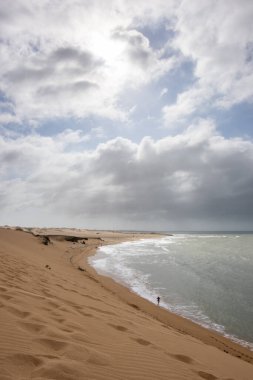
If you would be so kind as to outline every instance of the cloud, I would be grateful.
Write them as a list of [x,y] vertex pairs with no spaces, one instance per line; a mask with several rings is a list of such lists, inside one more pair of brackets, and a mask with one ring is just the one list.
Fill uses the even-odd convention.
[[51,117],[77,116],[88,115],[94,111],[93,107],[98,107],[101,100],[101,96],[98,92],[100,88],[99,82],[103,80],[98,73],[101,67],[102,63],[99,59],[94,57],[91,53],[77,49],[68,47],[55,49],[48,54],[44,52],[37,52],[32,54],[29,59],[22,62],[16,62],[16,65],[4,73],[3,78],[2,85],[9,98],[15,99],[16,107],[16,112],[22,119],[41,119]]
[[[253,102],[253,3],[249,0],[215,1],[157,0],[153,2],[130,0],[93,1],[69,0],[35,1],[18,0],[11,2],[0,0],[0,57],[0,163],[0,202],[2,223],[38,224],[49,223],[71,225],[85,225],[108,228],[173,228],[238,228],[247,228],[252,225],[252,141],[236,138],[232,139],[221,137],[211,120],[199,119],[215,109],[228,109],[241,102]],[[87,142],[104,141],[122,128],[123,122],[116,126],[115,120],[125,122],[124,126],[132,126],[123,135],[141,136],[144,127],[151,129],[154,136],[163,132],[155,131],[161,111],[166,125],[173,128],[179,122],[184,123],[185,131],[159,140],[145,137],[138,143],[119,137],[105,142],[92,149],[86,150]],[[49,138],[43,135],[61,129],[57,120],[52,131],[48,132],[51,120],[67,118],[80,127],[76,119],[89,117],[89,121],[82,122],[83,129],[91,128],[89,133],[70,128]],[[189,62],[194,71],[183,70]],[[176,98],[176,102],[164,105],[166,100]],[[189,126],[193,116],[199,121]],[[105,118],[114,120],[111,128]],[[31,133],[32,126],[41,126]],[[11,123],[19,124],[15,129]]]
[[224,108],[228,109],[241,102],[247,102],[252,103],[253,97],[253,78],[252,74],[253,68],[252,52],[253,30],[252,22],[253,12],[253,3],[249,0],[245,0],[239,4],[236,0],[225,2],[206,0],[200,4],[197,0],[189,2],[183,0],[176,12],[176,21],[174,25],[176,36],[172,43],[173,47],[179,51],[185,58],[194,62],[195,68],[194,72],[195,84],[178,95],[177,99],[175,104],[169,105],[164,108],[164,117],[169,126],[171,122],[187,119],[192,114],[197,113],[204,108]]
[[205,110],[207,106],[206,103],[211,101],[215,93],[211,86],[209,87],[197,86],[197,85],[189,89],[178,95],[176,103],[168,106],[163,106],[163,116],[165,119],[167,127],[175,127],[176,123],[183,122],[187,121],[188,117],[196,111],[200,114]]
[[155,228],[159,229],[188,228],[250,228],[253,220],[252,196],[253,182],[252,170],[253,158],[253,142],[237,138],[227,139],[219,135],[213,122],[209,120],[202,120],[197,124],[189,126],[186,131],[173,137],[170,136],[156,141],[146,136],[138,145],[127,139],[117,138],[98,145],[96,149],[88,151],[84,150],[76,152],[68,149],[67,143],[75,144],[87,138],[82,133],[69,130],[62,135],[51,138],[34,135],[15,139],[1,138],[0,142],[1,176],[1,223],[44,224],[43,215],[47,215],[52,224],[88,226],[96,225],[102,228]]
[[[1,10],[0,15],[2,19],[0,52],[1,56],[0,79],[0,88],[5,95],[13,104],[16,116],[23,121],[38,120],[59,117],[86,117],[93,115],[122,120],[127,117],[128,110],[123,108],[120,104],[120,96],[131,86],[137,88],[151,81],[169,71],[175,63],[173,58],[164,58],[161,53],[150,48],[148,39],[136,29],[140,22],[141,16],[145,9],[145,19],[156,23],[160,16],[161,9],[155,11],[155,6],[147,7],[143,1],[129,6],[117,0],[111,2],[105,6],[101,1],[85,2],[65,0],[59,3],[55,0],[38,4],[35,0],[28,3],[24,0],[19,0],[7,7],[6,2],[1,1]],[[161,2],[161,7],[168,10],[172,7]]]
[[[109,5],[97,0],[91,2],[75,0],[42,2],[19,0],[7,5],[6,1],[0,0],[1,34],[0,52],[1,56],[0,79],[0,88],[13,105],[16,117],[20,120],[30,120],[70,116],[79,118],[94,115],[115,119],[126,120],[129,111],[122,106],[122,98],[129,89],[138,89],[155,82],[183,62],[190,61],[194,64],[194,84],[178,94],[175,104],[168,104],[163,111],[165,122],[170,125],[179,120],[186,120],[201,109],[209,109],[215,107],[228,109],[239,102],[253,102],[253,54],[252,27],[253,4],[251,0],[223,2],[208,0],[200,2],[196,0],[190,1],[158,0],[152,3],[143,0],[123,2],[119,0],[112,0]],[[170,31],[161,49],[155,49],[143,31],[147,26],[154,30],[162,25]]]
[[0,113],[0,125],[3,124],[15,123],[19,123],[20,121],[17,116],[14,115],[10,113]]
[[132,63],[142,68],[145,67],[146,69],[151,65],[154,58],[154,53],[149,45],[149,40],[141,33],[135,30],[123,30],[119,29],[113,33],[113,38],[117,40],[122,41],[126,43],[126,53]]
[[16,115],[14,113],[14,109],[13,104],[7,101],[7,100],[5,101],[0,101],[0,126],[12,123],[20,123],[20,121]]

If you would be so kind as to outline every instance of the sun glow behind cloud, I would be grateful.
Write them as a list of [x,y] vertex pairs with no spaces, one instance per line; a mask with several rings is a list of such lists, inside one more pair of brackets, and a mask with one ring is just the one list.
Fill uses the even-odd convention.
[[[21,0],[10,2],[0,0],[1,36],[0,94],[1,174],[0,202],[5,218],[14,220],[22,210],[30,215],[30,223],[38,212],[42,214],[40,221],[53,220],[52,215],[61,210],[64,223],[81,223],[83,217],[93,218],[94,223],[114,223],[123,217],[121,226],[148,226],[149,215],[153,215],[160,227],[172,223],[171,218],[180,225],[183,221],[209,225],[220,219],[224,225],[237,215],[242,222],[250,225],[253,217],[251,205],[246,204],[252,197],[251,159],[252,155],[252,132],[253,66],[253,28],[253,1],[243,0],[240,4],[236,0],[215,2],[208,0],[177,1],[159,0],[147,3],[143,0],[82,1],[56,0],[42,2]],[[239,132],[239,137],[230,139],[230,129]],[[80,204],[71,202],[71,198],[80,200]]]

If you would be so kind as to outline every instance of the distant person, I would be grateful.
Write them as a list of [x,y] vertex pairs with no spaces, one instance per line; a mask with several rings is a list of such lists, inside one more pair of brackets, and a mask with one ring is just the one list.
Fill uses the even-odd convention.
[[160,301],[160,297],[158,295],[157,300],[157,304],[159,307]]

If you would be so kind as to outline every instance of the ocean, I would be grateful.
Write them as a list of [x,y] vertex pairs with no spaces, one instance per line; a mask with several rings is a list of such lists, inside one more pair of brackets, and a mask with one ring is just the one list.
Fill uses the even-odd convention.
[[89,259],[92,266],[100,273],[111,277],[129,288],[141,296],[155,303],[158,295],[161,299],[160,306],[189,319],[203,326],[217,331],[235,341],[253,350],[253,234],[248,233],[222,234],[178,234],[157,239],[145,239],[133,242],[125,242],[120,244],[100,247],[95,255]]

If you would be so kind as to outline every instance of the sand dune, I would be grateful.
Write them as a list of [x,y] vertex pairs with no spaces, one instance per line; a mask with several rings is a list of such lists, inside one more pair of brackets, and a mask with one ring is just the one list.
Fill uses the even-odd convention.
[[[49,237],[48,245],[41,237],[27,232],[11,229],[0,229],[0,380],[9,380],[48,379],[53,380],[108,379],[113,380],[164,379],[253,380],[252,352],[235,344],[224,338],[163,310],[137,296],[111,280],[98,275],[86,264],[86,257],[100,245],[143,237],[139,234],[130,234],[82,230],[44,229],[31,231],[36,235],[45,235]],[[78,242],[66,241],[64,235],[82,237]]]

